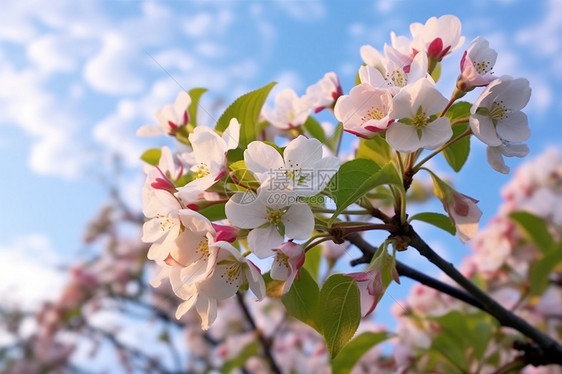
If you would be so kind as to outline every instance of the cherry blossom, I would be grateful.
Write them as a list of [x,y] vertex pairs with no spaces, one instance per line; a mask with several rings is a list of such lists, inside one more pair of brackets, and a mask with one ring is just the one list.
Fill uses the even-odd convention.
[[524,78],[520,78],[514,79],[509,76],[503,76],[490,83],[471,107],[470,125],[474,135],[489,146],[496,147],[504,144],[504,141],[511,142],[521,142],[527,140],[530,135],[527,116],[521,110],[529,102],[531,91],[528,80]]
[[410,31],[413,38],[411,46],[414,51],[426,53],[428,57],[439,61],[462,45],[465,39],[461,34],[461,22],[456,16],[450,15],[445,15],[438,18],[434,17],[429,18],[425,24],[417,23],[410,24]]
[[259,301],[265,297],[265,284],[258,267],[249,260],[240,254],[240,252],[228,242],[218,242],[214,245],[219,248],[216,267],[212,275],[202,282],[198,284],[198,289],[203,293],[209,297],[218,300],[222,300],[234,296],[241,286],[248,284],[250,289]]
[[288,88],[281,91],[276,95],[274,108],[265,108],[263,113],[266,120],[275,127],[284,130],[286,130],[300,126],[305,122],[312,110],[309,100],[305,97],[298,97],[294,90]]
[[156,167],[148,165],[144,167],[147,175],[142,191],[143,207],[143,214],[148,217],[153,217],[157,215],[165,215],[171,210],[179,208],[179,203],[174,195],[177,190],[174,182],[182,177],[184,170],[183,164],[176,158],[172,154],[171,150],[167,146],[161,148],[161,156]]
[[461,73],[457,81],[457,88],[462,91],[470,91],[476,87],[485,86],[496,78],[493,74],[492,70],[495,64],[497,57],[497,52],[493,49],[489,47],[489,42],[485,39],[481,37],[477,37],[472,42],[469,47],[465,52],[461,60],[460,65]]
[[301,245],[291,242],[286,242],[274,250],[275,255],[270,274],[272,279],[285,281],[284,289],[284,293],[289,291],[295,278],[298,274],[298,271],[305,261],[305,252]]
[[361,56],[367,65],[359,67],[359,76],[361,83],[367,83],[376,88],[387,89],[395,96],[401,88],[418,80],[427,76],[428,64],[427,54],[418,54],[413,58],[408,58],[395,51],[392,47],[385,46],[385,56],[369,45],[361,46]]
[[274,249],[283,243],[285,235],[291,239],[308,239],[314,229],[314,216],[309,205],[299,201],[297,196],[290,191],[270,190],[262,186],[256,194],[250,193],[235,193],[225,205],[225,212],[228,220],[234,225],[242,229],[252,229],[248,235],[248,241],[249,249],[259,257],[263,258],[274,255]]
[[448,100],[436,89],[434,84],[427,77],[407,86],[394,97],[390,117],[397,120],[387,129],[386,136],[387,142],[395,149],[401,152],[412,152],[422,148],[433,149],[443,144],[450,139],[453,134],[449,118],[438,116],[446,107]]
[[189,95],[186,91],[182,91],[178,95],[173,105],[172,104],[166,105],[163,109],[155,111],[155,116],[158,121],[158,125],[146,125],[139,128],[137,132],[137,136],[145,136],[174,135],[178,131],[180,127],[185,126],[189,121],[189,116],[187,110],[191,102],[191,99]]
[[332,106],[335,102],[343,93],[339,78],[335,72],[329,72],[324,75],[322,79],[307,88],[303,98],[308,102],[311,108],[317,113],[324,109]]
[[368,315],[373,311],[383,295],[387,287],[392,280],[400,284],[399,276],[396,270],[394,257],[388,254],[385,244],[379,250],[381,251],[368,267],[365,271],[346,274],[355,280],[359,288],[361,309],[361,315],[364,317]]
[[226,174],[226,154],[228,150],[233,149],[238,145],[240,125],[236,119],[232,119],[229,126],[221,138],[215,131],[207,127],[200,126],[194,129],[193,133],[189,135],[189,140],[192,145],[193,151],[189,153],[182,154],[182,157],[185,162],[192,165],[190,170],[193,176],[193,180],[182,187],[178,189],[177,196],[187,203],[191,203],[198,199],[204,191],[219,181]]
[[373,87],[372,85],[363,83],[351,89],[350,94],[341,96],[336,103],[334,110],[334,114],[337,119],[343,123],[344,130],[361,137],[367,138],[371,137],[380,132],[385,131],[392,121],[389,115],[392,108],[392,96],[389,91],[382,89]]
[[298,196],[312,196],[322,191],[326,186],[339,167],[339,158],[332,156],[324,156],[324,151],[321,143],[316,138],[309,139],[300,134],[296,139],[292,140],[283,151],[283,156],[272,146],[258,141],[250,143],[244,153],[245,164],[249,171],[253,173],[262,186],[267,182],[266,188],[273,190],[290,190]]
[[434,183],[434,192],[436,197],[440,199],[446,212],[447,212],[452,223],[455,225],[459,239],[464,243],[472,238],[476,234],[482,213],[477,205],[478,201],[457,191],[451,187],[432,172],[430,173]]

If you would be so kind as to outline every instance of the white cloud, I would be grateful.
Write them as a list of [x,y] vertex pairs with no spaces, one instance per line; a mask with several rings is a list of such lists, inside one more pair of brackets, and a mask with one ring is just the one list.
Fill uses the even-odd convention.
[[42,71],[48,74],[59,71],[64,72],[68,72],[77,69],[79,61],[89,54],[93,52],[94,43],[92,38],[73,35],[66,33],[50,33],[33,39],[28,45],[26,50],[28,59],[32,62]]
[[28,310],[36,307],[43,301],[52,300],[58,296],[65,282],[62,272],[55,270],[59,259],[55,253],[49,240],[46,236],[39,234],[32,234],[16,239],[0,247],[0,296],[4,305],[18,307]]
[[123,35],[114,32],[110,32],[103,36],[103,46],[100,52],[88,61],[84,69],[84,77],[91,87],[103,93],[116,94],[132,94],[140,92],[144,88],[144,83],[138,74],[134,73],[132,67],[140,54],[136,45],[132,44],[130,40],[123,39]]
[[75,123],[77,116],[72,115],[72,110],[60,103],[58,99],[46,89],[45,77],[38,71],[28,69],[17,70],[6,61],[0,61],[0,105],[0,124],[17,125],[32,137],[31,156],[29,160],[30,166],[33,171],[44,174],[54,174],[69,178],[77,175],[83,165],[83,159],[77,156],[82,153],[79,144],[76,140]]
[[214,13],[206,11],[203,11],[186,17],[180,22],[182,29],[186,36],[197,39],[213,37],[224,35],[230,28],[235,17],[230,9],[221,9]]

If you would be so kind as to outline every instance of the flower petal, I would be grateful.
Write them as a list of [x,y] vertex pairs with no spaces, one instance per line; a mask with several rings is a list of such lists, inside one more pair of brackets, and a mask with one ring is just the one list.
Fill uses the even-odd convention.
[[412,152],[422,147],[416,130],[413,125],[407,125],[400,122],[394,122],[387,130],[386,135],[386,139],[389,144],[396,150],[400,152]]
[[270,225],[264,228],[259,228],[252,230],[247,237],[249,248],[256,256],[260,258],[264,258],[272,256],[274,253],[273,249],[277,247],[282,243],[284,238],[282,237],[274,226]]
[[521,142],[529,139],[530,135],[530,130],[528,124],[528,119],[526,114],[520,111],[516,111],[508,114],[506,120],[501,120],[497,123],[496,130],[499,137],[504,140],[511,142]]
[[441,117],[432,122],[423,128],[421,141],[423,148],[430,149],[434,149],[442,145],[446,142],[452,137],[453,133],[451,125],[449,119],[446,117]]
[[314,226],[314,216],[309,206],[303,203],[296,203],[298,204],[291,205],[285,214],[281,218],[285,226],[285,235],[292,239],[308,239],[312,233]]
[[244,152],[244,158],[245,164],[249,171],[255,174],[259,182],[262,183],[267,179],[268,174],[276,170],[284,168],[284,162],[282,157],[276,149],[271,146],[259,141],[254,141],[249,144],[247,149]]
[[234,225],[240,228],[244,228],[251,229],[262,225],[267,222],[266,215],[266,206],[255,194],[248,192],[244,193],[237,193],[231,197],[229,201],[225,205],[225,213],[228,220]]

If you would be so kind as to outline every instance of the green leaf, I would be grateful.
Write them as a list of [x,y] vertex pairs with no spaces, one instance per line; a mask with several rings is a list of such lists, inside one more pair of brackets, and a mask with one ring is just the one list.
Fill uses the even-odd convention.
[[266,286],[266,296],[272,298],[278,298],[280,299],[283,295],[284,288],[285,282],[280,280],[275,280],[271,278],[270,272],[268,272],[262,275]]
[[[459,172],[466,162],[468,158],[470,151],[470,136],[464,136],[463,138],[457,141],[443,150],[443,155],[448,164],[452,167],[455,172]],[[453,134],[452,139],[458,137],[468,129],[469,124],[461,124],[453,126]]]
[[510,213],[510,218],[514,221],[526,237],[534,243],[543,254],[550,252],[553,246],[553,239],[548,229],[547,223],[544,220],[537,216],[528,212],[522,211],[517,212]]
[[457,121],[464,120],[468,121],[470,114],[470,110],[472,106],[471,102],[461,101],[452,105],[447,111],[446,116],[450,121],[451,123]]
[[343,124],[339,123],[336,127],[332,136],[327,138],[325,144],[328,148],[336,154],[338,153],[342,135],[343,133]]
[[466,355],[467,350],[471,345],[471,334],[466,320],[466,316],[457,311],[453,311],[440,317],[430,318],[438,323],[441,329],[441,333],[433,338],[431,348],[439,352],[452,363],[460,369],[466,369],[468,364]]
[[161,155],[161,149],[159,148],[151,148],[153,149],[149,149],[142,154],[140,158],[144,161],[153,166],[158,166]]
[[356,159],[347,162],[342,165],[332,179],[329,185],[331,194],[335,201],[337,207],[335,212],[328,222],[331,223],[335,221],[340,213],[350,205],[358,201],[364,195],[379,185],[388,184],[402,185],[402,181],[395,168],[391,163],[387,164],[381,168],[374,161],[366,159]]
[[449,360],[461,372],[465,372],[471,365],[469,358],[473,361],[480,362],[486,351],[488,346],[498,327],[497,322],[490,316],[483,312],[479,312],[467,314],[456,311],[452,311],[444,315],[437,317],[429,317],[429,319],[436,322],[440,327],[440,333],[433,339],[431,348],[434,349]]
[[230,105],[221,116],[217,122],[215,129],[221,133],[225,131],[229,124],[232,118],[236,118],[241,125],[240,134],[240,146],[243,150],[252,141],[256,140],[258,128],[258,121],[259,115],[267,97],[276,82],[272,82],[262,88],[252,91],[241,96]]
[[197,212],[208,218],[211,221],[216,221],[224,219],[226,219],[225,208],[225,204],[215,204],[208,207],[202,209]]
[[208,90],[204,88],[194,88],[190,90],[189,89],[188,93],[191,99],[191,103],[188,107],[189,122],[193,127],[197,127],[197,116],[199,105],[200,97]]
[[320,292],[319,309],[321,311],[320,318],[322,329],[322,333],[325,339],[331,358],[335,358],[348,341],[352,338],[356,331],[361,318],[360,301],[359,289],[354,279],[348,276],[340,274],[334,274],[327,279]]
[[311,116],[309,116],[303,125],[306,131],[313,137],[317,139],[322,143],[326,143],[326,137],[323,129],[319,122],[314,118]]
[[299,271],[299,278],[295,279],[290,290],[282,297],[282,301],[290,315],[309,325],[321,333],[318,316],[319,312],[318,303],[320,293],[318,285],[314,279],[310,275],[306,269],[302,268]]
[[428,212],[419,213],[414,215],[409,219],[410,221],[414,220],[418,220],[430,224],[439,228],[453,235],[457,234],[456,233],[456,228],[451,222],[450,218],[446,215],[438,213]]
[[332,360],[332,373],[345,374],[350,373],[354,366],[365,353],[379,343],[389,338],[388,333],[384,332],[375,333],[371,332],[366,332],[357,336],[344,346],[339,355]]
[[380,166],[383,166],[392,160],[392,149],[381,135],[376,135],[370,139],[361,139],[356,154],[356,158],[364,158],[369,159],[375,162]]
[[255,356],[259,354],[260,347],[259,342],[255,341],[246,346],[240,353],[230,360],[225,362],[220,370],[222,374],[229,374],[235,369],[243,368],[246,362],[250,357]]
[[545,291],[549,284],[549,279],[550,275],[556,267],[562,263],[562,242],[556,245],[545,255],[531,266],[529,278],[531,295],[540,295]]
[[319,270],[322,258],[322,246],[317,245],[306,252],[306,257],[303,266],[310,274],[314,279],[318,279]]

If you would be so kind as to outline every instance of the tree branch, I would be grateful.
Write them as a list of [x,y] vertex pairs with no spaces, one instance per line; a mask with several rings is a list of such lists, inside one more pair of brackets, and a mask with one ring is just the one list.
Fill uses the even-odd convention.
[[[399,261],[396,261],[396,269],[399,275],[407,277],[417,281],[429,287],[460,300],[479,309],[484,310],[482,304],[472,296],[461,289],[457,288],[427,275],[414,269]],[[369,243],[358,234],[347,236],[347,240],[348,240],[355,245],[362,251],[363,255],[361,258],[351,261],[351,265],[354,266],[361,263],[369,263],[377,249]]]
[[559,343],[530,324],[512,312],[506,309],[493,299],[485,292],[479,288],[457,270],[453,265],[442,258],[410,227],[406,234],[410,239],[410,245],[418,250],[421,255],[425,257],[461,286],[477,300],[481,303],[482,309],[497,319],[502,326],[510,327],[518,331],[534,341],[542,352],[532,357],[526,357],[528,363],[537,366],[551,364],[557,364],[562,365],[562,347]]
[[271,352],[271,344],[264,336],[258,328],[244,300],[244,296],[239,291],[236,295],[239,304],[242,310],[252,329],[255,331],[264,351],[264,353],[270,365],[273,372],[277,374],[281,374],[281,371],[276,362]]

